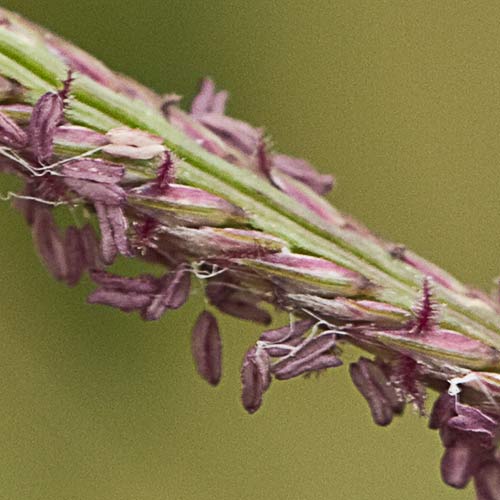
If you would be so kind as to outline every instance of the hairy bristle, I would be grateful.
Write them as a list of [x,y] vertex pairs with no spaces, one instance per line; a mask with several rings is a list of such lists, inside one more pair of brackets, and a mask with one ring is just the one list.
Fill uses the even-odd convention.
[[431,279],[429,277],[425,277],[422,284],[421,297],[413,309],[414,317],[411,323],[411,333],[416,335],[428,333],[434,329],[438,324],[438,304],[433,300]]

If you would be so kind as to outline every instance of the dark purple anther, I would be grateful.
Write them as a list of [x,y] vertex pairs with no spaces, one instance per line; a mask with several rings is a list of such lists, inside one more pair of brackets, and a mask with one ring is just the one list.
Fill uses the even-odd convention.
[[279,343],[300,337],[310,329],[314,324],[317,321],[313,319],[304,319],[306,320],[296,321],[280,328],[263,332],[260,337],[261,341],[272,343]]
[[175,309],[179,308],[188,300],[190,291],[191,276],[188,268],[184,265],[180,265],[178,268],[167,274],[160,280],[160,287],[150,304],[145,310],[143,314],[144,319],[149,320],[157,320],[169,309]]
[[303,338],[295,338],[284,342],[272,344],[272,346],[266,345],[265,349],[269,356],[276,358],[281,358],[286,356],[291,353],[292,349],[297,347],[303,342]]
[[268,389],[271,383],[271,361],[267,351],[259,346],[257,346],[253,356],[253,361],[258,370],[261,377],[264,391]]
[[[336,343],[336,337],[334,333],[323,333],[323,334],[310,338],[306,339],[290,358],[290,359],[301,360],[308,360],[313,358],[328,351],[334,347]],[[281,363],[279,363],[274,366],[277,370]]]
[[336,336],[332,333],[326,333],[306,340],[297,349],[280,361],[273,365],[272,370],[275,378],[282,380],[289,379],[303,374],[328,368],[340,366],[342,361],[333,354],[328,352],[336,345]]
[[93,281],[105,289],[109,289],[126,293],[131,292],[137,294],[151,295],[156,293],[159,287],[158,279],[150,275],[146,274],[133,278],[124,277],[103,271],[95,270],[90,272],[90,276]]
[[149,295],[130,292],[125,292],[109,289],[98,289],[90,294],[87,299],[88,303],[105,305],[117,308],[125,312],[130,312],[141,309],[147,306],[151,299]]
[[108,205],[96,202],[94,205],[96,211],[101,233],[101,252],[104,263],[111,264],[118,253],[125,256],[131,256],[131,252],[127,236],[128,223],[120,206],[116,205]]
[[242,396],[242,403],[247,412],[251,414],[255,413],[260,407],[262,403],[262,396],[269,386],[270,382],[270,361],[266,351],[258,346],[250,349],[246,354],[244,358],[241,370]]
[[266,325],[270,324],[272,320],[271,316],[268,312],[257,305],[260,300],[260,298],[250,293],[242,293],[234,289],[232,283],[225,283],[209,283],[205,290],[207,297],[211,303],[224,313],[241,319],[260,323]]
[[53,141],[56,129],[62,120],[63,116],[64,103],[59,93],[49,92],[41,97],[34,106],[29,125],[29,141],[35,158],[37,162],[43,164],[51,159],[53,151]]
[[192,332],[192,353],[195,363],[198,372],[202,378],[215,387],[220,381],[222,369],[221,364],[222,344],[216,319],[209,311],[203,311],[199,316]]
[[379,366],[366,358],[360,358],[358,362],[351,364],[349,368],[350,374],[354,384],[365,399],[369,404],[373,419],[376,424],[382,426],[386,426],[392,421],[394,414],[400,414],[403,410],[404,405],[400,400],[393,386],[392,386]]
[[5,145],[11,148],[17,149],[21,149],[27,146],[28,139],[26,133],[9,117],[3,113],[0,112],[0,143]]
[[279,369],[273,370],[273,373],[276,379],[281,380],[287,380],[304,374],[308,374],[314,372],[318,372],[330,368],[338,367],[342,365],[342,362],[339,358],[332,354],[323,354],[313,358],[297,360],[291,359],[287,362],[282,364]]
[[272,319],[271,315],[266,310],[261,308],[256,305],[256,301],[252,297],[248,297],[247,294],[237,292],[229,295],[226,300],[223,300],[214,305],[222,312],[224,313],[244,320],[251,321],[265,325],[269,325],[271,323]]
[[152,296],[157,292],[159,285],[158,280],[150,275],[141,275],[134,278],[130,278],[119,276],[103,271],[94,270],[90,272],[91,279],[102,287],[92,293],[88,298],[88,303],[96,303],[115,307],[127,312],[138,310],[142,311],[146,307],[150,304]]

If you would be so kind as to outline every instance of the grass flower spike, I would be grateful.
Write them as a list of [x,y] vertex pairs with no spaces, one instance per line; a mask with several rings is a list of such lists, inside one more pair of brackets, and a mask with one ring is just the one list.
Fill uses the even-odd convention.
[[[440,393],[430,416],[430,428],[438,429],[445,449],[440,470],[445,483],[459,489],[474,481],[478,499],[500,499],[500,305],[495,298],[467,286],[404,247],[382,240],[353,218],[337,210],[322,197],[334,186],[334,177],[318,173],[306,160],[277,152],[265,131],[226,114],[227,91],[217,90],[212,79],[204,78],[188,112],[182,110],[177,95],[161,96],[112,71],[73,45],[9,12],[0,9],[0,171],[17,176],[23,184],[22,191],[10,195],[32,231],[34,245],[51,276],[74,287],[86,272],[96,285],[87,302],[106,305],[156,321],[188,301],[193,278],[201,281],[207,299],[192,330],[192,354],[198,372],[210,385],[218,385],[222,375],[222,342],[216,315],[227,314],[256,323],[261,335],[242,357],[241,378],[243,408],[251,415],[262,406],[269,384],[340,367],[343,351],[353,344],[366,354],[348,368],[353,382],[367,403],[376,424],[386,426],[409,405],[425,415],[428,389]],[[130,277],[113,274],[108,267],[120,256],[158,264],[163,272]],[[83,224],[61,227],[53,215],[56,210],[79,211]],[[270,330],[273,311],[286,312],[287,322]]]

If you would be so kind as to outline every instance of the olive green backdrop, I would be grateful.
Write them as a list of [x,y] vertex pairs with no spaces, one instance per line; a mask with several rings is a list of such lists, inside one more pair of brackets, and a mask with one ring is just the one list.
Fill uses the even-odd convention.
[[[330,199],[386,237],[402,242],[471,283],[487,287],[500,269],[500,137],[500,4],[496,1],[297,1],[149,0],[133,1],[15,0],[1,2],[4,7],[14,9],[77,43],[111,65],[162,92],[174,91],[192,97],[199,77],[208,73],[232,93],[229,112],[259,125],[265,125],[281,150],[311,158],[323,171],[335,173],[339,184]],[[51,280],[34,255],[28,231],[19,216],[6,203],[0,204],[2,235],[0,246],[0,498],[27,500],[135,500],[268,499],[280,500],[373,499],[472,499],[473,491],[456,492],[442,485],[439,478],[440,447],[437,434],[426,430],[426,421],[409,412],[386,430],[373,426],[366,405],[349,383],[345,368],[315,379],[273,384],[258,415],[247,416],[239,404],[239,365],[245,349],[256,339],[258,329],[238,321],[223,320],[225,377],[215,390],[196,377],[190,358],[189,329],[202,304],[199,292],[186,307],[155,324],[142,323],[136,316],[84,304],[89,282],[69,290]],[[123,263],[121,269],[137,270],[137,264]],[[1,178],[3,193],[9,185],[5,177]]]

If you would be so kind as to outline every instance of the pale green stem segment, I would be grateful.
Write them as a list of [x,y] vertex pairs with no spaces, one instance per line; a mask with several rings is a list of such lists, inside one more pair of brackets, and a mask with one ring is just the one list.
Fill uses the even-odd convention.
[[[327,226],[323,220],[250,171],[237,167],[209,153],[169,124],[159,111],[138,100],[133,100],[115,92],[83,75],[78,75],[72,86],[72,101],[66,115],[69,121],[103,132],[121,125],[142,129],[163,137],[166,145],[182,159],[177,170],[178,182],[200,188],[218,195],[246,211],[253,227],[284,239],[291,249],[297,252],[321,257],[362,274],[376,285],[371,297],[409,310],[419,297],[423,275],[410,266],[390,256],[386,249],[364,236],[337,226]],[[26,36],[0,26],[0,74],[16,80],[29,91],[25,101],[33,103],[45,92],[60,88],[67,74],[67,66],[41,42],[39,37]],[[481,301],[453,291],[435,284],[435,297],[446,306],[442,314],[442,327],[453,329],[500,350],[500,318],[494,310]]]

